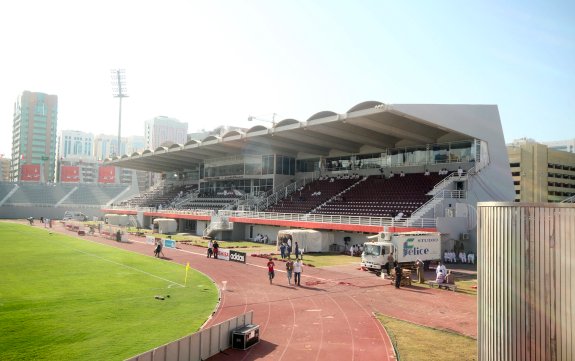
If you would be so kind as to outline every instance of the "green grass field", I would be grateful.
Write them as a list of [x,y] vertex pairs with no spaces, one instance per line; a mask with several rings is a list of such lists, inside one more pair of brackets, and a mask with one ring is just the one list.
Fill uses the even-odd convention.
[[387,331],[398,354],[398,360],[405,361],[435,360],[450,361],[473,361],[478,360],[477,351],[477,340],[457,333],[445,331],[411,323],[380,314],[376,314],[378,318]]
[[[44,229],[17,224],[0,222],[0,246],[3,252],[0,267],[0,360],[122,360],[197,331],[214,309],[218,299],[217,289],[207,277],[191,269],[184,287],[185,266],[63,235],[51,234]],[[162,301],[155,299],[156,295],[171,296]]]

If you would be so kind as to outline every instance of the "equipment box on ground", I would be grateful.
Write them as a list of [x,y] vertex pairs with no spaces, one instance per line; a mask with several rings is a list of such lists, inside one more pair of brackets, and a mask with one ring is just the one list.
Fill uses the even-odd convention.
[[259,325],[248,324],[243,327],[237,329],[232,332],[232,347],[236,349],[242,349],[244,350],[254,345],[259,342]]

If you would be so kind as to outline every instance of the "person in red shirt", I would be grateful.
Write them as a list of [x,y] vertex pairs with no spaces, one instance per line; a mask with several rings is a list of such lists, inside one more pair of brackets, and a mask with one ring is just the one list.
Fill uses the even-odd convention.
[[275,265],[271,258],[269,258],[268,264],[267,262],[269,280],[270,284],[272,284],[272,281],[275,275],[274,272],[274,267]]

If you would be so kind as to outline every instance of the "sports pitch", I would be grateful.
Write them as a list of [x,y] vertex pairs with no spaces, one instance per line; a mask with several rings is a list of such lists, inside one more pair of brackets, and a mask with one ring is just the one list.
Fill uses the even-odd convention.
[[[185,266],[64,235],[52,234],[42,228],[19,224],[0,222],[0,246],[2,250],[0,265],[0,360],[122,360],[197,331],[214,310],[218,299],[217,288],[206,276],[190,269],[185,283]],[[163,296],[165,300],[158,300],[154,296]]]

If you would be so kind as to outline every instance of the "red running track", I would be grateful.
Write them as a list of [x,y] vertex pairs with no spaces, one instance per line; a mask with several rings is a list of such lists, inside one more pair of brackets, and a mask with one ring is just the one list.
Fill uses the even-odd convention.
[[[347,360],[395,360],[393,347],[385,330],[374,316],[377,312],[390,316],[433,327],[447,329],[473,337],[477,337],[476,297],[443,290],[407,287],[397,290],[388,281],[357,269],[359,265],[321,268],[304,267],[301,288],[288,284],[283,262],[276,261],[276,276],[272,285],[268,282],[266,259],[247,256],[247,264],[208,259],[205,255],[205,248],[180,244],[178,249],[164,249],[165,260],[185,264],[189,262],[191,267],[205,273],[221,287],[223,281],[227,281],[226,290],[221,292],[220,306],[205,326],[221,322],[250,310],[254,311],[253,323],[260,325],[260,342],[247,350],[228,349],[209,360]],[[153,247],[144,243],[142,238],[132,238],[130,243],[121,243],[97,237],[84,237],[90,240],[153,256]],[[56,231],[74,234],[58,226]]]

